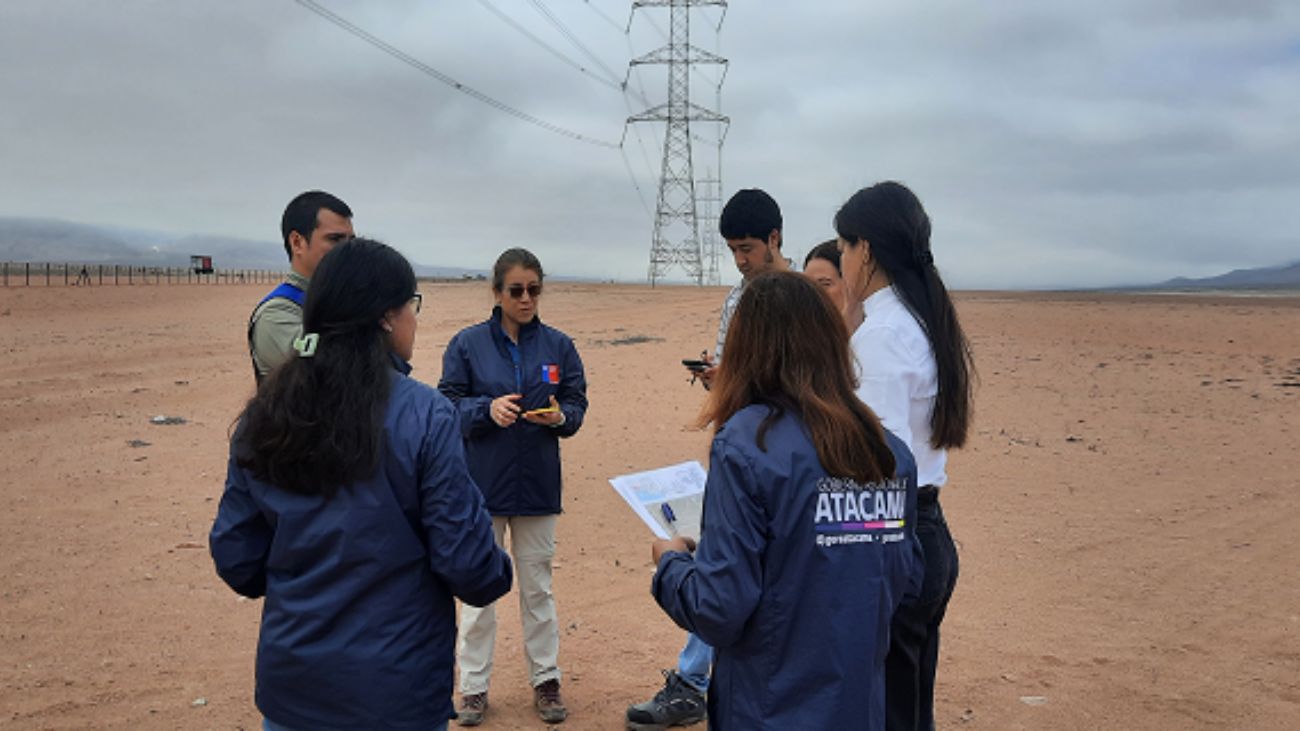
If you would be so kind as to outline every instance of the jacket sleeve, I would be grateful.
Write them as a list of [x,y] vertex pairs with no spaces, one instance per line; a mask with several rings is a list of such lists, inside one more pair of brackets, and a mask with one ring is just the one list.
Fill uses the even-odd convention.
[[571,339],[565,336],[564,341],[563,360],[561,364],[562,380],[557,390],[556,399],[565,418],[564,423],[555,428],[558,437],[569,437],[576,433],[582,425],[588,404],[585,375],[583,364]]
[[302,335],[302,311],[295,303],[283,298],[275,298],[263,304],[255,314],[252,326],[252,352],[254,363],[260,375],[264,376],[288,360],[292,351],[293,341]]
[[442,374],[438,384],[438,390],[452,402],[457,410],[461,435],[467,439],[475,438],[490,430],[500,428],[491,420],[490,413],[491,396],[471,394],[471,387],[473,367],[469,347],[462,333],[454,337],[449,343],[444,353]]
[[512,565],[508,556],[495,542],[491,518],[485,509],[481,493],[471,478],[465,460],[462,440],[454,425],[452,408],[435,406],[420,449],[420,486],[421,518],[432,571],[444,581],[456,597],[473,606],[486,606],[510,590],[512,583]]
[[747,459],[719,438],[714,442],[706,485],[704,514],[708,522],[704,529],[695,556],[673,551],[662,557],[652,584],[652,593],[659,604],[679,626],[693,632],[714,647],[728,647],[738,642],[745,626],[760,601],[767,528],[766,512],[754,492],[755,481]]
[[210,535],[210,550],[218,575],[237,593],[252,598],[264,596],[266,589],[266,564],[275,531],[260,509],[249,490],[242,471],[237,464],[232,450],[228,465],[226,485]]
[[916,462],[906,444],[898,442],[892,446],[895,450],[896,457],[901,453],[906,455],[906,460],[898,459],[895,477],[906,481],[908,487],[907,494],[905,519],[906,523],[905,533],[910,551],[903,556],[909,562],[908,577],[903,594],[903,602],[914,603],[920,599],[923,587],[925,558],[923,548],[917,533],[918,513],[918,479]]

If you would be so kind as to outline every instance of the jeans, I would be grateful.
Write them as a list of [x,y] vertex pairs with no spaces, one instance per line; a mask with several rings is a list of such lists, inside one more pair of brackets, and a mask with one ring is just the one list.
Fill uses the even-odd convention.
[[890,646],[886,660],[886,728],[890,731],[934,730],[933,703],[935,678],[939,653],[939,629],[958,577],[959,561],[955,546],[939,504],[937,491],[924,491],[918,498],[917,535],[925,554],[923,583],[920,595],[914,603],[900,605],[891,621]]
[[706,692],[709,684],[711,666],[713,657],[713,648],[693,633],[689,633],[686,643],[679,656],[678,665],[678,674],[686,683],[702,693]]

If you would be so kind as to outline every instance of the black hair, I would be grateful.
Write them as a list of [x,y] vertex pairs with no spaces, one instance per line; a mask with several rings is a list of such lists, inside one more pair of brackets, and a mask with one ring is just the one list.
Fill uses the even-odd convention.
[[521,248],[513,248],[505,250],[494,263],[492,285],[494,291],[501,292],[504,285],[504,277],[509,270],[516,266],[536,272],[539,281],[544,280],[544,272],[539,259],[528,250]]
[[324,256],[308,288],[304,309],[304,337],[318,337],[315,353],[309,357],[294,355],[265,379],[244,409],[235,437],[239,465],[250,470],[258,479],[294,493],[333,495],[340,487],[369,478],[378,467],[383,443],[383,421],[390,393],[393,368],[388,337],[379,324],[387,312],[405,306],[416,291],[416,280],[411,265],[399,252],[379,242],[358,237],[335,247]]
[[804,261],[805,271],[809,263],[814,259],[822,259],[831,263],[838,274],[841,269],[841,253],[838,247],[838,241],[834,239],[820,243],[809,251]]
[[351,219],[353,214],[350,208],[340,199],[324,191],[314,190],[301,193],[288,204],[282,216],[281,230],[284,247],[288,257],[292,262],[292,249],[290,243],[290,235],[295,231],[309,241],[318,223],[318,214],[321,209],[325,209],[345,218]]
[[936,448],[960,447],[966,442],[972,411],[972,382],[974,368],[970,345],[962,329],[949,294],[934,264],[930,246],[931,224],[921,202],[910,189],[898,182],[887,181],[859,190],[836,213],[833,224],[837,233],[849,246],[869,244],[871,257],[891,279],[893,288],[926,333],[937,364],[938,390],[930,421],[932,430],[931,445]]
[[[781,211],[776,201],[766,191],[756,189],[743,189],[734,194],[722,209],[719,219],[719,230],[722,237],[727,240],[755,238],[766,242],[773,231],[781,232],[783,223]],[[778,237],[778,249],[780,244]]]

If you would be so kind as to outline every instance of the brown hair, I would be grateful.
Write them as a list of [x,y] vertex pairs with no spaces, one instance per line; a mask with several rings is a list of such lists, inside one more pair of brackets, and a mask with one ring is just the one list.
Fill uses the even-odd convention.
[[770,410],[758,429],[756,444],[764,452],[766,430],[788,410],[799,416],[807,430],[822,466],[832,475],[870,483],[893,476],[896,463],[878,418],[855,394],[853,365],[845,323],[824,291],[802,275],[791,272],[768,272],[753,279],[747,287],[732,318],[710,399],[699,419],[700,427],[712,422],[716,430],[741,409],[752,404],[765,404]]
[[535,272],[539,280],[544,280],[544,273],[539,259],[528,250],[521,248],[511,248],[503,252],[496,261],[493,268],[492,286],[494,291],[499,292],[503,290],[505,275],[516,266]]

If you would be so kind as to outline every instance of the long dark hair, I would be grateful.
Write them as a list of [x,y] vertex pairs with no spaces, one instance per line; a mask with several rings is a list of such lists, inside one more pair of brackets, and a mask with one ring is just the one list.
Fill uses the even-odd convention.
[[938,390],[930,420],[932,432],[931,445],[937,449],[962,447],[966,441],[972,412],[972,381],[974,369],[970,345],[962,329],[949,294],[935,266],[930,246],[931,222],[918,198],[911,190],[898,182],[887,181],[859,190],[835,213],[834,226],[839,236],[852,247],[865,242],[870,246],[871,259],[890,277],[894,289],[926,333],[937,364]]
[[357,238],[332,248],[323,258],[310,283],[304,307],[304,334],[317,336],[316,350],[309,358],[295,354],[266,379],[246,406],[236,433],[238,463],[265,482],[295,493],[333,495],[340,487],[370,477],[377,469],[383,444],[383,420],[391,387],[392,365],[389,342],[379,323],[388,311],[405,306],[417,289],[412,266],[399,252],[377,241]]
[[711,392],[711,399],[700,419],[702,425],[712,422],[719,429],[733,414],[752,404],[765,404],[770,410],[757,431],[757,446],[766,452],[765,437],[768,428],[788,410],[798,415],[808,430],[821,464],[832,475],[871,483],[894,475],[895,461],[878,418],[855,394],[853,365],[844,320],[823,290],[804,276],[793,272],[769,272],[754,278],[747,286],[730,323],[719,370]]

